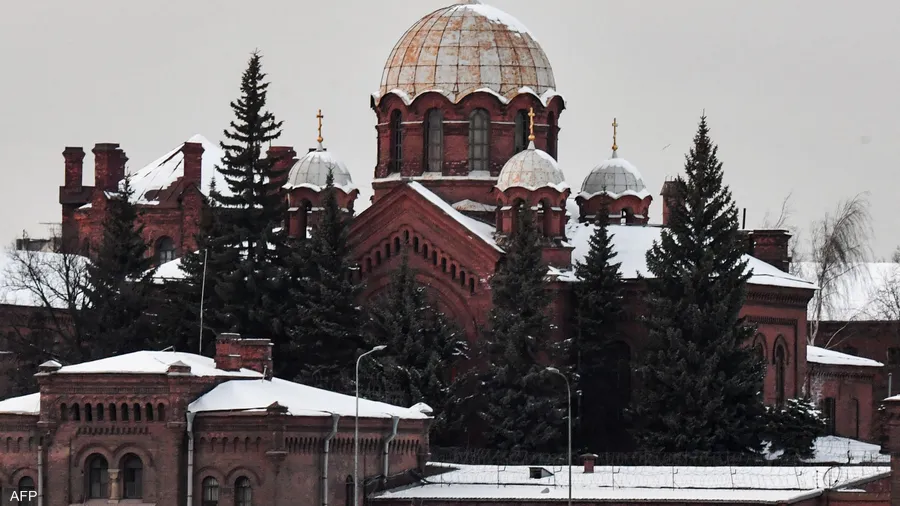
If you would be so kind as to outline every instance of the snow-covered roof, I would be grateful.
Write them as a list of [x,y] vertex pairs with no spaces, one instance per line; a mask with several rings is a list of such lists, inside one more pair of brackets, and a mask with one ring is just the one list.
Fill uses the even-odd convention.
[[807,345],[807,362],[812,363],[832,365],[840,365],[862,367],[881,367],[885,364],[873,360],[843,353],[836,351],[815,346]]
[[386,94],[396,94],[409,103],[418,96],[431,91],[439,92],[455,103],[473,92],[488,91],[507,101],[526,89],[538,97],[543,97],[554,90],[556,85],[549,59],[530,31],[519,21],[505,12],[476,0],[468,0],[435,11],[423,17],[407,30],[394,47],[384,67],[380,88],[373,96],[376,103]]
[[[801,467],[779,466],[757,467],[695,467],[607,466],[597,465],[592,473],[584,473],[581,466],[572,469],[572,498],[580,500],[611,501],[707,502],[778,503],[792,502],[819,495],[826,490],[890,476],[890,466],[817,466]],[[394,489],[376,494],[375,499],[395,500],[432,499],[477,499],[564,500],[569,496],[568,468],[563,466],[542,466],[552,475],[538,479],[530,478],[529,466],[483,466],[436,464],[450,471],[425,478],[427,484]]]
[[408,183],[410,187],[462,225],[473,234],[481,239],[493,248],[501,252],[503,251],[497,243],[494,237],[496,229],[492,226],[466,216],[454,208],[440,197],[426,188],[418,182],[413,181]]
[[[839,436],[825,436],[817,438],[814,442],[813,457],[800,459],[805,463],[838,464],[890,464],[890,455],[881,453],[881,446]],[[773,453],[767,452],[765,456],[767,460],[773,460],[779,458],[784,452],[780,450]]]
[[6,399],[0,402],[0,414],[40,415],[40,393],[35,393],[28,395]]
[[457,180],[461,181],[465,180],[496,181],[497,177],[491,175],[489,171],[471,171],[467,174],[463,176],[446,176],[439,172],[424,171],[420,176],[402,176],[400,172],[394,172],[383,178],[374,179],[373,183],[387,182],[404,180],[405,181],[422,181],[435,180],[450,181]]
[[647,189],[643,179],[637,168],[626,160],[618,157],[615,150],[611,158],[603,162],[593,169],[585,179],[582,186],[580,196],[587,199],[601,193],[605,193],[613,198],[630,195],[643,199],[651,195]]
[[505,191],[510,188],[521,187],[533,191],[539,188],[550,187],[562,192],[569,188],[564,175],[560,169],[556,160],[546,152],[535,148],[534,141],[530,141],[528,148],[516,154],[507,161],[499,174],[496,187],[501,191]]
[[[184,156],[182,151],[183,143],[165,155],[131,174],[131,183],[136,201],[143,204],[150,204],[159,203],[153,198],[148,198],[147,193],[164,189],[173,184],[176,180],[184,175]],[[225,153],[218,146],[199,134],[190,138],[185,142],[201,144],[204,150],[202,155],[201,168],[201,190],[205,195],[209,194],[211,183],[215,180],[215,188],[221,195],[230,195],[230,190],[224,176],[216,169],[216,165],[221,165]]]
[[488,212],[494,212],[497,206],[485,204],[467,199],[451,204],[453,208],[459,211]]
[[329,169],[333,174],[335,187],[349,193],[356,189],[346,165],[326,150],[320,141],[317,148],[309,152],[298,160],[291,169],[284,188],[289,189],[305,187],[318,191],[325,187]]
[[[825,283],[826,289],[818,292],[809,305],[808,318],[812,320],[829,321],[891,321],[900,320],[900,264],[889,262],[871,262],[848,265],[830,282]],[[804,278],[815,281],[818,277],[816,273],[819,264],[811,262],[798,262],[791,265],[792,271]],[[817,315],[816,311],[818,297],[822,297],[821,315]]]
[[[331,413],[343,416],[355,416],[355,397],[324,390],[275,378],[271,380],[235,380],[222,383],[190,404],[188,410],[192,412],[247,411],[263,410],[276,402],[287,409],[292,416],[320,416]],[[360,398],[359,405],[359,417],[378,418],[388,418],[395,416],[404,419],[425,419],[430,418],[417,407],[405,408]]]
[[[609,225],[613,248],[617,255],[614,260],[621,263],[620,269],[623,279],[652,278],[646,262],[646,254],[660,237],[663,228],[656,226]],[[749,255],[745,255],[744,259],[748,262],[748,270],[752,271],[751,284],[797,288],[816,289],[814,284],[799,277],[792,275]],[[567,226],[568,241],[574,248],[572,255],[573,265],[578,262],[583,262],[590,248],[589,242],[596,225],[579,223],[573,216]],[[550,273],[563,281],[577,281],[574,269],[563,271],[551,268]]]
[[89,261],[86,257],[50,252],[41,252],[21,250],[0,251],[0,304],[36,307],[52,307],[58,309],[66,308],[70,299],[77,307],[84,303],[84,270]]
[[161,351],[141,351],[62,367],[54,374],[166,374],[170,366],[178,362],[191,367],[190,375],[200,377],[213,377],[218,376],[252,378],[262,378],[261,373],[248,369],[242,369],[238,371],[227,371],[217,368],[214,359],[190,353]]

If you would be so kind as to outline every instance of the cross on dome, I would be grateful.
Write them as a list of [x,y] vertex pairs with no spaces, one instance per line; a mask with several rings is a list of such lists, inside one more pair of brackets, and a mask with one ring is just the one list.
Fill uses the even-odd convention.
[[618,146],[617,145],[617,129],[618,125],[617,120],[615,117],[614,120],[612,124],[613,128],[613,143],[612,147],[613,153],[613,157],[615,157]]
[[317,115],[318,123],[318,136],[317,140],[319,144],[319,148],[321,149],[323,140],[322,133],[322,125],[323,125],[322,121],[324,117],[320,108]]

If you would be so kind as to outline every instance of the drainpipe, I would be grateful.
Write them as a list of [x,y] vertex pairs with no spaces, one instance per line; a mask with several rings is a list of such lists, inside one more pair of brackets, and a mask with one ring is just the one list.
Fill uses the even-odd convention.
[[331,431],[324,441],[324,459],[322,477],[322,489],[323,493],[322,500],[322,506],[328,506],[328,473],[329,465],[330,443],[337,433],[340,415],[332,413],[333,426]]
[[386,481],[388,477],[389,469],[389,449],[390,445],[397,436],[398,432],[399,417],[393,415],[392,420],[392,431],[389,437],[385,440],[384,444],[383,465],[383,472],[384,480]]
[[187,421],[188,451],[187,476],[187,498],[186,506],[193,506],[193,489],[194,448],[193,423],[196,413],[188,412],[186,413]]
[[43,446],[39,444],[38,449],[38,466],[37,473],[38,471],[37,496],[37,506],[43,506]]

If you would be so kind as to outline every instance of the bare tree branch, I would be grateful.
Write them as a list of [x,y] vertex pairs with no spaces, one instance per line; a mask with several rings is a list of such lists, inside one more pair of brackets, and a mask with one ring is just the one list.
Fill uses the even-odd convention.
[[810,320],[809,344],[815,344],[821,318],[834,311],[836,302],[845,290],[848,282],[858,281],[861,276],[868,274],[863,264],[870,258],[869,240],[872,234],[867,193],[861,193],[839,204],[834,211],[812,225],[810,243],[810,259],[814,266],[814,276],[819,288],[812,300],[812,314]]

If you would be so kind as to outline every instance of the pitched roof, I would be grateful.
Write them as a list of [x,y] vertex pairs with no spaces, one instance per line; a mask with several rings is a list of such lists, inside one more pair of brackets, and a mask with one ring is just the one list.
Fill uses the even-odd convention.
[[870,359],[864,358],[810,345],[807,345],[807,362],[828,365],[841,365],[861,367],[881,367],[885,364]]
[[414,190],[464,227],[470,232],[499,252],[503,251],[497,243],[494,237],[496,231],[495,227],[469,217],[459,211],[440,197],[416,181],[411,181],[407,185]]
[[227,371],[217,368],[214,359],[199,355],[181,352],[159,351],[141,351],[78,364],[65,366],[59,369],[55,374],[166,374],[170,366],[178,362],[191,366],[191,375],[199,377],[220,376],[232,377],[261,378],[261,373],[248,369],[242,369],[238,371]]
[[[170,152],[140,169],[131,173],[131,183],[136,201],[143,204],[150,204],[159,203],[155,196],[148,195],[148,193],[164,189],[169,187],[184,175],[184,156],[182,151],[183,143]],[[230,189],[223,175],[216,170],[216,165],[221,165],[224,153],[218,146],[199,134],[190,138],[186,142],[201,144],[204,150],[202,155],[201,170],[201,190],[205,195],[209,194],[211,183],[215,181],[216,190],[223,195],[230,195]]]

